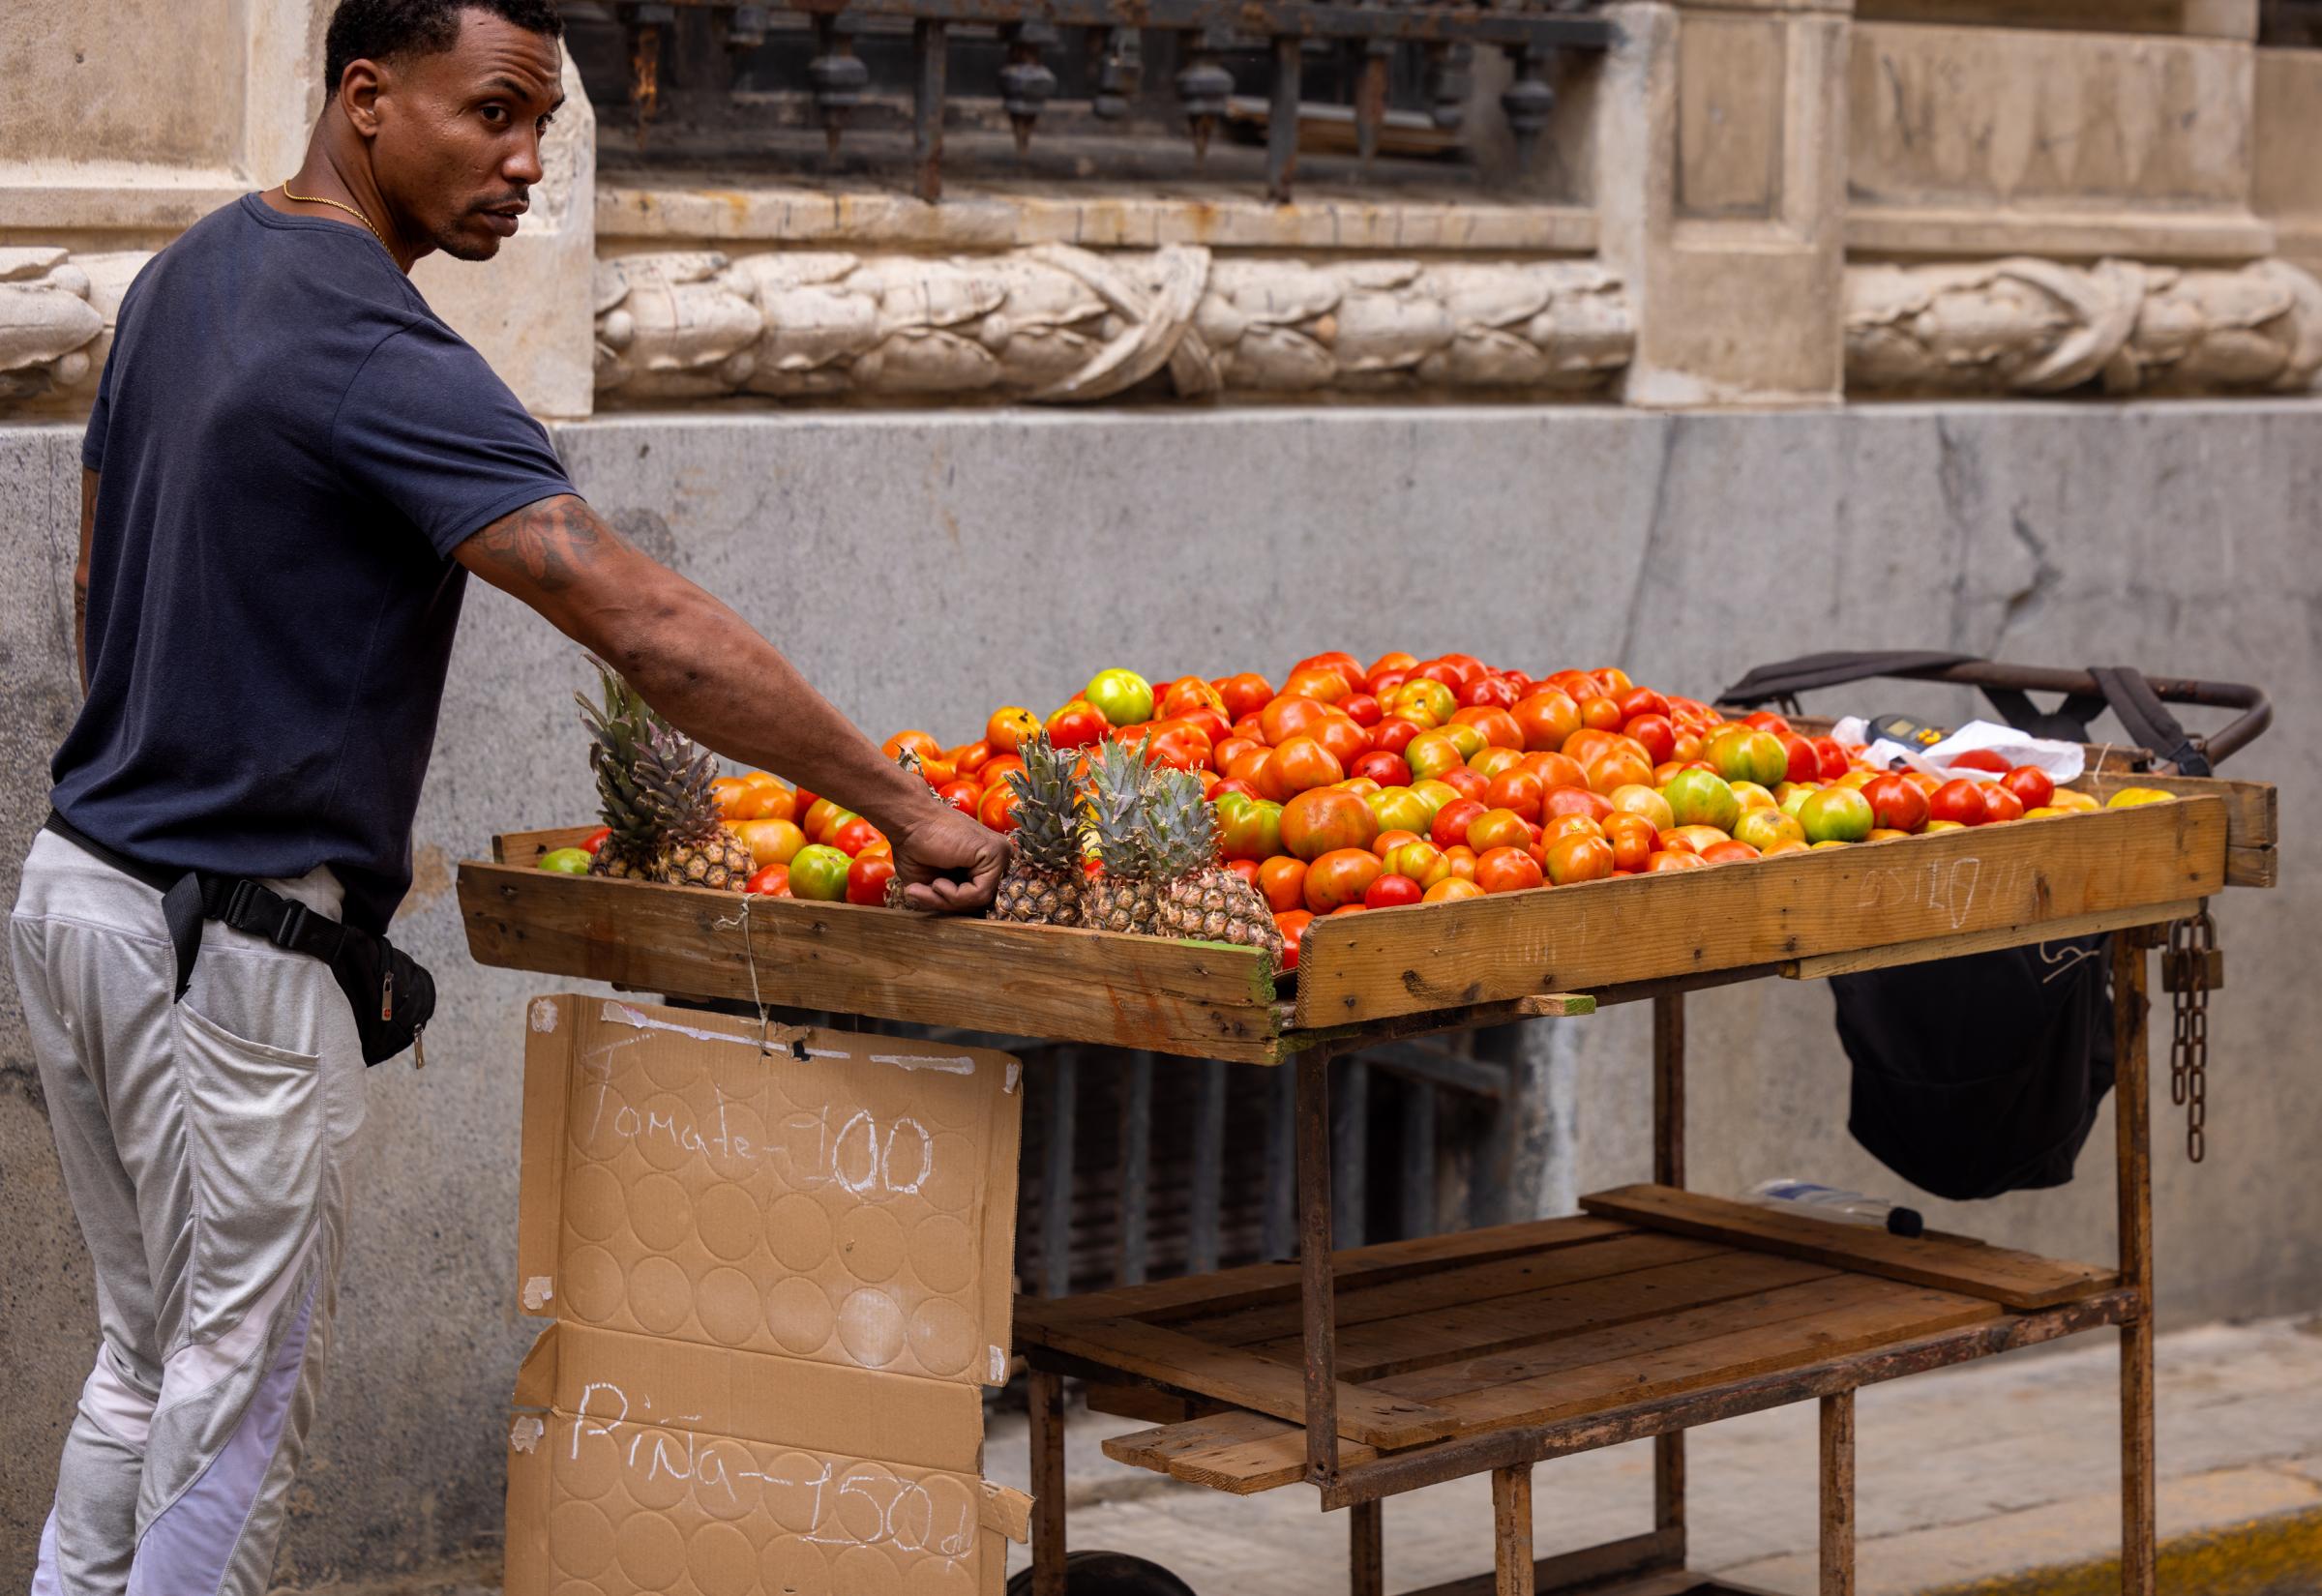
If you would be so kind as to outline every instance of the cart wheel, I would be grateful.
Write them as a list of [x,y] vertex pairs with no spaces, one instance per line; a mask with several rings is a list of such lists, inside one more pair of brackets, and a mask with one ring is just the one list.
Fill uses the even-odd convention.
[[[1100,1551],[1070,1552],[1066,1558],[1068,1596],[1196,1596],[1189,1585],[1158,1564],[1129,1554]],[[1006,1596],[1029,1596],[1032,1586],[1032,1572],[1028,1568],[1012,1577],[1006,1587]]]

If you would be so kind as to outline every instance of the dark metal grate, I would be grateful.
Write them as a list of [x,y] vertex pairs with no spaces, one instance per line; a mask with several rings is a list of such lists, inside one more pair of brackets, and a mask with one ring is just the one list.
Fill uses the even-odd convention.
[[776,127],[819,126],[833,163],[850,129],[908,129],[913,189],[931,202],[942,192],[945,132],[959,124],[962,98],[998,109],[1021,156],[1051,121],[1069,131],[1180,126],[1200,163],[1219,132],[1264,140],[1266,193],[1287,202],[1302,150],[1347,148],[1365,167],[1384,147],[1404,155],[1441,154],[1456,146],[1480,57],[1495,53],[1506,62],[1498,110],[1521,169],[1528,169],[1551,121],[1562,56],[1605,51],[1617,36],[1593,0],[1513,0],[1493,6],[1449,0],[799,0],[781,6],[728,0],[568,0],[576,19],[618,27],[627,99],[642,133],[673,89],[711,74],[722,52],[729,90]]

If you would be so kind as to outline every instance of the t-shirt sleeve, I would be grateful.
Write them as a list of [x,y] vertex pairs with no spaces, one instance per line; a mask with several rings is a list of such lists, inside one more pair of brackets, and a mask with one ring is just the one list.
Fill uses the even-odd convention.
[[91,472],[103,473],[106,450],[114,363],[119,345],[117,337],[106,356],[82,443],[81,455],[83,466]]
[[525,505],[575,491],[545,431],[475,350],[439,324],[422,320],[385,338],[358,371],[342,400],[331,434],[335,463],[353,485],[391,505],[421,531],[437,552],[446,556],[475,532]]

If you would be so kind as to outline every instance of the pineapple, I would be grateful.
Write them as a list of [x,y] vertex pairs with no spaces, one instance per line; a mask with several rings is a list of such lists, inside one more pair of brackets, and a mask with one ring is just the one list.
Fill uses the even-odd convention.
[[733,890],[741,890],[754,868],[748,847],[724,823],[710,784],[716,773],[716,759],[659,716],[623,678],[599,662],[604,700],[602,707],[580,698],[583,720],[589,726],[603,819],[611,832],[591,863],[591,874]]
[[1017,796],[1014,858],[998,885],[989,917],[1017,923],[1072,926],[1083,924],[1084,872],[1082,868],[1080,794],[1076,779],[1077,752],[1056,750],[1044,734],[1027,741],[1018,749],[1026,767],[1006,778]]
[[641,786],[640,758],[652,738],[656,717],[626,680],[597,661],[599,669],[604,700],[601,706],[576,694],[591,741],[590,757],[599,793],[601,819],[610,832],[590,862],[590,874],[621,879],[653,880],[662,848],[662,828],[657,813]]
[[1116,741],[1106,741],[1090,762],[1088,806],[1086,827],[1103,872],[1083,886],[1083,924],[1100,930],[1153,934],[1159,910],[1156,851],[1147,811],[1155,774],[1141,751]]
[[1187,771],[1160,768],[1155,771],[1147,808],[1160,889],[1155,927],[1156,934],[1263,948],[1278,960],[1282,939],[1266,904],[1249,882],[1220,865],[1213,812],[1197,778]]

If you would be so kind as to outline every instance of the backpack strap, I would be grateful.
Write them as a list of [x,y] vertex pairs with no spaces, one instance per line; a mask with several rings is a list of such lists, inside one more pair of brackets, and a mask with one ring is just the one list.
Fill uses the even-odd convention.
[[2211,760],[2160,700],[2143,675],[2131,667],[2090,667],[2090,672],[2102,690],[2105,700],[2131,739],[2183,775],[2202,778],[2211,774]]
[[1923,651],[1892,651],[1877,652],[1836,651],[1811,655],[1753,669],[1719,695],[1718,702],[1752,708],[1776,699],[1793,703],[1799,693],[1884,676],[1907,675],[1972,662],[1978,657],[1964,654]]

